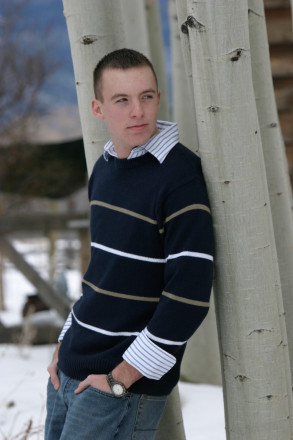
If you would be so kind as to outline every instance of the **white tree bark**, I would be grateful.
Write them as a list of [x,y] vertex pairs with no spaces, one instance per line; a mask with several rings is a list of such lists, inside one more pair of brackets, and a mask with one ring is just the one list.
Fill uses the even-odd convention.
[[[173,93],[173,116],[174,120],[178,125],[180,141],[197,154],[198,148],[198,137],[196,127],[196,122],[192,82],[192,73],[189,40],[187,36],[183,34],[182,45],[180,39],[180,28],[179,23],[183,21],[186,16],[186,11],[180,10],[181,20],[178,19],[176,0],[169,1],[169,15],[171,34]],[[182,380],[197,383],[206,383],[220,385],[222,381],[221,376],[220,362],[214,302],[212,301],[208,315],[204,322],[193,336],[188,342],[185,354],[182,362],[181,375]]]
[[184,356],[181,369],[181,380],[194,383],[202,383],[216,385],[221,385],[222,381],[220,359],[219,347],[214,302],[212,297],[210,309],[208,315],[200,327],[188,342]]
[[293,371],[293,272],[293,228],[292,205],[292,194],[285,149],[280,128],[274,94],[271,70],[263,0],[248,0],[249,14],[249,30],[251,50],[253,82],[262,141],[270,199],[280,274],[285,313],[285,317],[291,366],[291,371]]
[[83,0],[82,2],[78,0],[63,0],[64,10],[68,31],[75,77],[77,94],[88,171],[89,177],[96,161],[103,151],[103,147],[109,137],[107,131],[103,122],[98,120],[92,115],[90,102],[93,97],[93,82],[92,77],[93,71],[99,59],[107,53],[113,50],[125,47],[125,38],[122,13],[121,8],[120,1],[116,0]]
[[[93,97],[93,86],[92,77],[93,71],[99,59],[110,51],[126,47],[126,34],[120,2],[116,0],[68,0],[63,0],[64,12],[67,24],[72,56],[77,92],[78,102],[82,128],[88,172],[89,176],[98,157],[102,154],[104,145],[107,141],[109,136],[103,122],[99,121],[92,115],[90,102]],[[169,399],[160,427],[160,440],[170,440],[170,430],[175,433],[171,440],[185,440],[184,431],[182,427],[182,416],[177,386]]]
[[197,139],[197,134],[195,128],[195,117],[193,93],[191,75],[189,80],[183,67],[184,63],[183,53],[180,41],[180,37],[178,19],[176,4],[176,0],[169,0],[169,17],[170,27],[171,45],[172,67],[172,81],[173,101],[172,112],[174,121],[178,124],[179,133],[181,142],[195,152],[198,150]]
[[189,32],[193,72],[193,82],[200,152],[212,207],[216,244],[216,301],[223,374],[227,437],[230,440],[288,440],[292,438],[292,389],[289,374],[289,360],[287,343],[284,331],[284,318],[269,198],[266,182],[263,156],[252,82],[248,26],[247,1],[239,0],[215,0],[211,2],[197,2],[187,0],[188,16],[183,26],[184,32]]
[[161,23],[160,18],[159,5],[157,0],[140,0],[145,2],[145,8],[149,39],[150,57],[158,79],[159,88],[161,92],[161,100],[158,118],[164,120],[169,120],[170,116],[169,105],[169,101],[168,84],[166,70],[165,58]]
[[126,36],[125,47],[133,49],[143,53],[143,54],[149,58],[151,57],[147,24],[147,20],[146,18],[144,0],[122,0],[122,10],[124,22],[125,36]]
[[175,387],[168,398],[165,410],[160,423],[158,431],[156,435],[155,440],[185,440],[185,434],[183,421],[181,411],[180,397],[178,387]]

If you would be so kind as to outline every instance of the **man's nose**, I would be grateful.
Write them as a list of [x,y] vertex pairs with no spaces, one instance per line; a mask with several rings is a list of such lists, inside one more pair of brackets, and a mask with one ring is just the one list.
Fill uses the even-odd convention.
[[142,117],[143,115],[143,108],[142,104],[140,100],[136,100],[132,102],[131,115],[133,117]]

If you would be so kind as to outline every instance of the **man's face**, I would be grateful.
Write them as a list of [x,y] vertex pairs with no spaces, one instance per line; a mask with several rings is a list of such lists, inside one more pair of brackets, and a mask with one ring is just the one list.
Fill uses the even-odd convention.
[[104,120],[118,156],[121,158],[126,158],[134,147],[145,144],[157,131],[156,123],[160,100],[160,92],[158,92],[155,78],[149,65],[126,69],[106,69],[103,73],[101,91],[103,102],[95,98],[92,102],[92,110],[95,116],[99,119]]

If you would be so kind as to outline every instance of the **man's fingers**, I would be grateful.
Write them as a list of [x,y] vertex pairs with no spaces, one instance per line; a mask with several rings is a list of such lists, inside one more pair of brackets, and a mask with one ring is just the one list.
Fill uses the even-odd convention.
[[87,383],[87,380],[83,380],[85,381],[80,382],[78,386],[75,390],[75,394],[78,394],[85,390],[85,389],[91,384]]
[[52,385],[53,385],[55,390],[58,390],[60,386],[60,381],[57,372],[58,372],[58,368],[55,366],[51,366],[51,364],[48,368],[48,371],[50,375]]

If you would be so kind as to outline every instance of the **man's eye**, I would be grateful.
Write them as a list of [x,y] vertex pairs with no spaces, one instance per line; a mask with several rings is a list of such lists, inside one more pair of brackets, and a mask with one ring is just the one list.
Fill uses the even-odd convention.
[[124,102],[127,102],[127,98],[122,98],[116,101],[118,103]]
[[144,95],[143,98],[144,99],[146,100],[154,98],[153,97],[153,95]]

